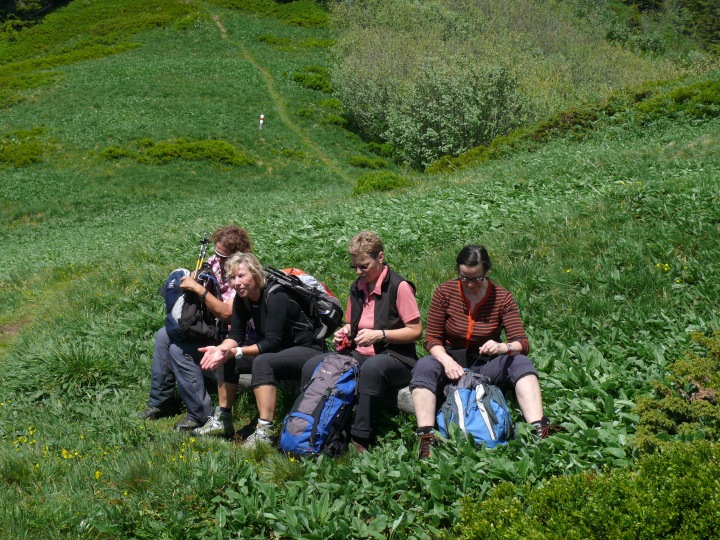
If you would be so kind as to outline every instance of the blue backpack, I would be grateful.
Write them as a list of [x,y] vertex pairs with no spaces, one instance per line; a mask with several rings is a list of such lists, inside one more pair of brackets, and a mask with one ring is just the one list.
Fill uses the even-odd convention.
[[437,415],[437,422],[440,433],[444,436],[448,436],[450,424],[455,424],[465,433],[471,435],[477,446],[485,444],[489,449],[499,444],[505,444],[513,435],[513,427],[510,411],[502,392],[497,386],[492,385],[486,376],[467,371],[456,383],[446,386],[446,399]]
[[[165,327],[170,338],[175,341],[216,344],[223,340],[225,325],[214,316],[195,293],[182,290],[179,285],[182,278],[190,275],[190,270],[180,268],[173,271],[157,292],[164,298],[166,312]],[[204,266],[199,274],[198,279],[212,295],[219,296],[219,285],[210,268]]]
[[358,362],[351,355],[335,354],[328,354],[316,368],[310,381],[305,387],[288,414],[284,420],[279,442],[280,449],[288,453],[300,455],[316,455],[322,453],[333,456],[339,455],[347,450],[352,413],[356,401],[359,370]]

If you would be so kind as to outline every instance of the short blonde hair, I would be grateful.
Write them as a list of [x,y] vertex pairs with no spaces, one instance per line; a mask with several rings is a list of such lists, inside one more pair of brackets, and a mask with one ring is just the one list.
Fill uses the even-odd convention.
[[349,242],[348,251],[351,256],[356,256],[367,255],[376,260],[380,253],[384,251],[383,243],[381,239],[376,233],[369,231],[362,231],[354,236]]
[[245,266],[252,276],[259,288],[266,286],[266,274],[258,258],[253,253],[236,253],[231,256],[225,264],[226,275],[231,276],[239,266]]

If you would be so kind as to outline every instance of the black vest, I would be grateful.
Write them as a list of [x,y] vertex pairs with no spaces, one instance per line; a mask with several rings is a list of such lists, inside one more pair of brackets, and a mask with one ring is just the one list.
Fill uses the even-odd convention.
[[[402,328],[406,326],[398,314],[397,301],[398,286],[406,280],[415,292],[415,285],[389,269],[381,285],[381,294],[375,297],[374,320],[374,329],[383,329],[388,330]],[[376,342],[373,346],[376,354],[384,353],[392,356],[411,366],[415,364],[417,357],[415,343],[403,344],[395,344]],[[359,289],[357,279],[351,286],[350,292],[351,308],[351,328],[350,335],[351,339],[357,334],[365,297],[364,292]]]

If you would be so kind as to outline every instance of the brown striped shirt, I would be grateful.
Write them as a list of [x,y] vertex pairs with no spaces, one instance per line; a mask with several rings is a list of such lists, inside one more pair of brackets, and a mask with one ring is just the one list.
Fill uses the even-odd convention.
[[470,313],[470,303],[463,293],[462,284],[457,278],[440,284],[433,294],[427,320],[424,347],[429,351],[434,346],[439,345],[454,349],[478,348],[488,340],[502,341],[500,332],[504,329],[507,342],[519,341],[522,345],[521,353],[527,355],[529,351],[529,344],[517,305],[509,291],[493,283],[488,279],[488,288],[482,300],[476,304],[474,313]]

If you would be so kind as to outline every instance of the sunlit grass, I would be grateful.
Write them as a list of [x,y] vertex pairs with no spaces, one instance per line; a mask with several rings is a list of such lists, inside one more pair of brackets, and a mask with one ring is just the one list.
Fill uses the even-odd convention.
[[[326,61],[324,50],[314,59],[308,47],[281,51],[256,37],[271,34],[296,40],[324,38],[326,29],[305,29],[216,7],[229,36],[226,43],[209,16],[178,30],[160,29],[137,38],[142,46],[124,54],[68,67],[61,86],[0,114],[0,133],[41,125],[53,143],[41,163],[2,172],[0,324],[14,333],[0,337],[0,484],[0,526],[12,538],[147,538],[225,535],[298,537],[311,532],[327,537],[370,536],[435,536],[459,517],[462,494],[481,501],[501,480],[536,485],[556,476],[628,466],[638,454],[630,443],[637,421],[633,404],[690,344],[690,331],[718,329],[718,253],[720,123],[660,122],[642,128],[617,124],[580,138],[563,139],[452,175],[415,176],[409,188],[351,197],[353,185],[323,164],[317,150],[339,167],[365,152],[365,144],[338,128],[298,114],[290,127],[276,118],[262,78],[243,57],[244,46],[274,78],[275,88],[289,110],[336,111],[336,104],[290,80],[300,68]],[[193,264],[200,236],[229,221],[247,227],[263,263],[302,268],[323,279],[344,301],[354,274],[347,267],[347,240],[360,229],[376,230],[384,237],[389,264],[417,285],[420,308],[425,315],[434,285],[454,276],[454,258],[463,244],[486,243],[494,263],[491,278],[511,290],[519,303],[541,375],[546,411],[566,432],[536,446],[526,429],[518,440],[495,452],[478,451],[460,441],[441,447],[435,461],[416,463],[412,420],[402,416],[386,424],[379,444],[368,454],[333,460],[293,460],[266,446],[250,451],[220,438],[198,439],[171,431],[180,416],[144,423],[135,418],[147,400],[153,336],[165,316],[156,289],[171,269]],[[226,170],[205,162],[174,161],[158,167],[127,160],[107,162],[98,154],[110,145],[127,146],[146,136],[159,141],[179,137],[223,139],[258,156],[259,166]],[[252,394],[243,394],[233,411],[237,430],[256,415]],[[268,120],[261,134],[256,120],[262,110]],[[283,396],[276,423],[292,401]]]

